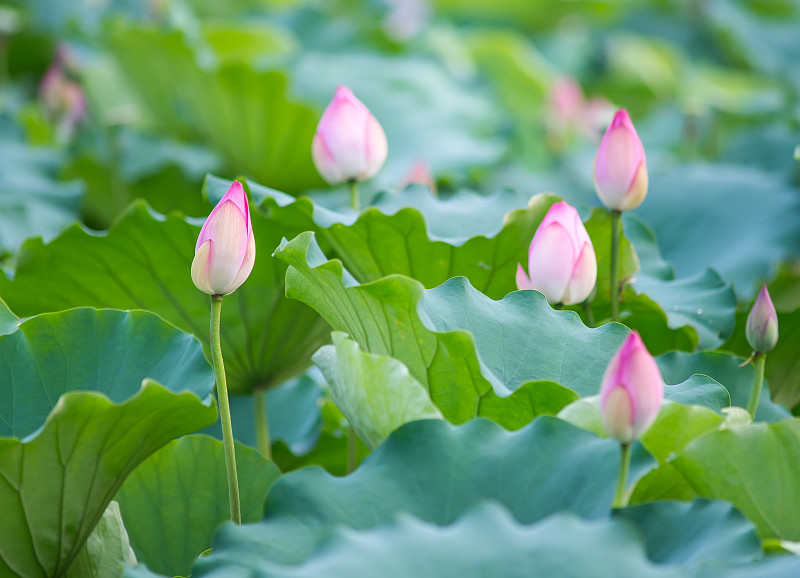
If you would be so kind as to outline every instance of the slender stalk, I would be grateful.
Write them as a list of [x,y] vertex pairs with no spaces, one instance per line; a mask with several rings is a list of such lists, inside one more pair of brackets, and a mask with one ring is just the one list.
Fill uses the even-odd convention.
[[266,404],[266,392],[262,389],[255,389],[253,393],[255,432],[258,450],[264,458],[272,460],[270,437]]
[[210,339],[213,367],[216,381],[217,395],[221,422],[228,483],[231,518],[236,524],[241,524],[241,513],[234,443],[224,364],[222,356],[220,336],[220,320],[222,301],[222,296],[214,295],[211,299],[212,303],[211,309]]
[[615,508],[620,508],[627,505],[626,490],[630,466],[631,454],[631,448],[630,444],[621,444],[621,459],[616,491],[612,506]]
[[3,94],[0,94],[0,97],[5,97],[5,90],[9,76],[8,54],[9,50],[10,40],[6,35],[0,32],[0,88]]
[[586,317],[588,327],[595,327],[595,321],[592,306],[592,302],[591,297],[583,302],[583,306]]
[[358,437],[352,425],[350,425],[348,431],[348,447],[347,470],[347,474],[351,473],[356,469],[358,440]]
[[613,321],[619,321],[619,279],[620,225],[621,211],[612,211],[611,214],[612,219],[611,224],[612,228],[611,251],[610,290],[611,288],[611,315]]
[[348,182],[350,189],[350,194],[351,206],[354,210],[358,211],[360,209],[360,205],[358,191],[358,181],[354,179]]
[[762,353],[755,353],[753,360],[755,371],[755,375],[753,387],[748,403],[747,409],[752,418],[754,419],[758,407],[763,386],[765,366],[766,354]]

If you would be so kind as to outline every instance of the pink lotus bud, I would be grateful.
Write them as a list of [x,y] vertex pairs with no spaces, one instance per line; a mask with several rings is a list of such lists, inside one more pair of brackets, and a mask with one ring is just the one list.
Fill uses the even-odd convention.
[[228,295],[241,286],[251,273],[254,263],[256,251],[247,196],[240,182],[234,182],[206,220],[201,230],[197,243],[191,270],[192,279],[197,288],[210,295]]
[[83,91],[79,85],[68,78],[61,64],[56,61],[45,73],[39,87],[39,96],[48,113],[54,117],[68,119],[71,123],[76,124],[82,119],[86,111],[86,104]]
[[436,181],[428,164],[423,160],[416,160],[409,171],[405,176],[399,188],[403,189],[412,184],[419,184],[428,187],[434,195],[437,193]]
[[388,149],[387,139],[381,126],[363,103],[355,97],[349,89],[340,85],[318,124],[312,144],[312,156],[316,167],[321,176],[331,185],[354,180],[363,180],[373,177],[383,165],[387,157]]
[[596,155],[594,167],[594,183],[599,198],[608,209],[620,211],[633,209],[640,205],[646,196],[648,185],[648,176],[644,148],[626,110],[621,108],[616,114],[611,124],[603,136]]
[[596,282],[597,272],[597,263],[592,243],[576,210],[562,200],[552,206],[537,229],[529,248],[528,276],[518,262],[516,281],[518,289],[534,289],[542,292],[550,304],[559,303],[568,304],[581,303],[589,296]]
[[66,46],[62,45],[58,49],[55,59],[44,75],[39,86],[39,98],[49,119],[53,121],[57,128],[57,135],[62,142],[70,139],[75,129],[86,114],[86,100],[81,86],[69,77],[68,71],[77,67],[71,54]]
[[763,285],[747,318],[746,337],[748,342],[755,352],[766,353],[774,348],[778,340],[778,321],[776,311],[769,294],[766,285]]
[[646,348],[637,332],[633,331],[626,339],[609,364],[604,375],[600,391],[603,422],[605,430],[610,437],[624,444],[629,444],[639,437],[650,427],[657,417],[664,394],[663,380],[655,361]]

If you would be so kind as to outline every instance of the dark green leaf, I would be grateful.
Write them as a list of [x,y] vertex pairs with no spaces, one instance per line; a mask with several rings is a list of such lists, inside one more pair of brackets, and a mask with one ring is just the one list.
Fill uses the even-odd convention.
[[285,475],[275,483],[268,498],[264,521],[254,526],[238,528],[228,525],[221,528],[210,556],[196,564],[195,572],[222,564],[236,565],[246,559],[290,563],[302,562],[340,524],[363,530],[389,521],[402,511],[438,525],[450,525],[476,503],[485,500],[495,500],[505,505],[519,522],[529,524],[558,511],[572,511],[589,518],[602,518],[608,515],[616,481],[620,452],[616,442],[601,439],[555,418],[542,417],[519,431],[509,432],[487,420],[474,420],[459,427],[440,420],[416,421],[403,426],[363,462],[355,473],[345,478],[335,478],[318,468],[308,468]]
[[[723,385],[730,393],[731,405],[746,408],[754,380],[754,370],[752,365],[741,367],[742,359],[728,353],[716,352],[706,352],[691,354],[675,352],[659,356],[656,360],[664,378],[667,383],[675,383],[685,380],[695,373],[701,373],[709,376]],[[771,402],[767,395],[762,395],[756,416],[757,420],[778,421],[790,417],[790,413],[784,407]]]
[[[75,225],[48,245],[32,239],[21,249],[14,278],[7,279],[0,275],[0,294],[19,315],[27,315],[79,306],[111,307],[122,309],[146,309],[154,312],[184,331],[193,333],[207,349],[210,299],[193,285],[190,272],[199,227],[176,214],[165,217],[152,212],[144,203],[136,203],[103,235],[91,234]],[[310,355],[327,340],[329,328],[318,316],[304,305],[284,299],[284,265],[269,256],[269,250],[277,245],[282,235],[296,233],[292,225],[281,226],[255,212],[252,216],[258,254],[253,271],[246,283],[225,300],[222,310],[222,345],[231,392],[238,393],[274,386],[302,371],[310,362]]]
[[[194,561],[200,554],[212,546],[213,535],[220,524],[230,520],[227,477],[222,443],[207,436],[193,435],[173,441],[141,463],[127,479],[116,495],[134,549],[139,559],[155,572],[171,575],[189,575]],[[271,485],[279,476],[277,468],[252,449],[236,444],[236,450],[242,517],[243,523],[253,523],[261,520],[267,493]]]
[[[0,424],[6,437],[0,438],[0,501],[3,505],[4,521],[0,528],[0,574],[12,573],[23,577],[62,576],[83,547],[118,487],[139,463],[170,440],[212,423],[217,414],[208,397],[214,382],[198,342],[150,313],[79,309],[38,316],[22,321],[16,330],[0,337],[0,395],[4,399]],[[153,375],[164,381],[166,388],[148,378]]]

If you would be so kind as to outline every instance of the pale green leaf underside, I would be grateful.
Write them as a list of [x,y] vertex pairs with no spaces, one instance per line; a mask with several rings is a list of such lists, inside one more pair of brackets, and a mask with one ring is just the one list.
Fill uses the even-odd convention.
[[126,565],[135,566],[137,562],[136,557],[130,546],[129,537],[122,519],[117,502],[112,501],[109,505],[75,561],[70,566],[66,578],[120,578]]
[[390,357],[361,352],[357,343],[339,331],[332,334],[333,345],[323,346],[311,359],[321,370],[331,388],[333,400],[353,427],[361,440],[371,449],[375,449],[393,430],[410,421],[421,419],[443,419],[442,414],[430,399],[427,390],[409,374],[408,369],[400,362]]

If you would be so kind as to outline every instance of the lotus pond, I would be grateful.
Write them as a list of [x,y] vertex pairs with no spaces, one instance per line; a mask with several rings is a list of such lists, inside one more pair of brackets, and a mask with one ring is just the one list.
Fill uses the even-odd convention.
[[0,577],[132,578],[693,577],[790,577],[800,573],[800,366],[800,0],[228,0],[0,0]]

